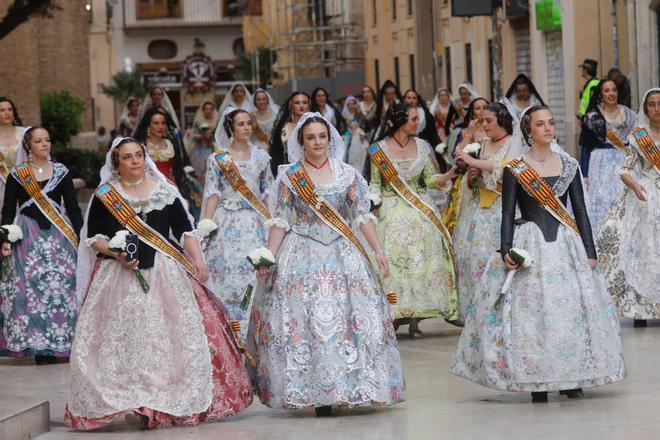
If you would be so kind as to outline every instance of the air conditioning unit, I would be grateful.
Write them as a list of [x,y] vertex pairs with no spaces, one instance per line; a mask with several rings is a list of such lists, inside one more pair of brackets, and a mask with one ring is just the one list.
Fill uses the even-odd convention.
[[491,16],[494,12],[495,8],[499,2],[495,0],[452,0],[451,6],[452,8],[452,16],[457,17],[486,16]]

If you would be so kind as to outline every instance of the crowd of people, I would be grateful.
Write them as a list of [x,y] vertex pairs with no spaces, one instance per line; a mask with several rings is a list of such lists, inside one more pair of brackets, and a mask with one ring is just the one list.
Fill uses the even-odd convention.
[[[143,427],[154,428],[218,420],[246,409],[255,393],[266,406],[289,409],[314,408],[318,416],[330,415],[333,406],[385,406],[405,400],[405,382],[397,342],[397,328],[407,326],[409,338],[422,338],[421,321],[439,317],[463,329],[451,368],[452,373],[492,389],[531,392],[533,402],[547,401],[549,391],[579,399],[586,388],[622,381],[626,377],[618,316],[635,319],[635,327],[660,317],[659,274],[660,158],[660,88],[645,91],[636,114],[621,98],[622,74],[614,69],[607,78],[596,79],[594,61],[584,60],[585,95],[581,96],[582,152],[580,164],[557,143],[554,116],[526,74],[518,75],[501,101],[491,102],[467,83],[459,85],[455,99],[447,88],[440,88],[428,103],[415,89],[402,93],[394,82],[385,80],[378,93],[365,84],[359,97],[349,96],[336,103],[325,88],[294,92],[279,107],[267,91],[236,83],[218,108],[210,100],[199,107],[192,128],[185,133],[164,88],[155,86],[145,101],[129,98],[100,173],[101,183],[81,213],[67,166],[50,160],[50,137],[44,127],[23,127],[16,107],[9,98],[0,98],[0,129],[3,259],[0,284],[0,356],[33,357],[38,365],[70,359],[70,381],[65,424],[80,430],[96,429],[124,416]],[[22,232],[12,238],[10,224]]]

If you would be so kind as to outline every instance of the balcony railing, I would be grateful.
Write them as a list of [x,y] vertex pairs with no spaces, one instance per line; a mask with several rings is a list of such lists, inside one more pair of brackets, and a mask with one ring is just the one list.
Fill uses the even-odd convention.
[[225,5],[225,0],[123,0],[124,17],[124,26],[128,28],[180,27],[228,25],[241,25],[242,18],[237,15],[230,15],[231,11]]

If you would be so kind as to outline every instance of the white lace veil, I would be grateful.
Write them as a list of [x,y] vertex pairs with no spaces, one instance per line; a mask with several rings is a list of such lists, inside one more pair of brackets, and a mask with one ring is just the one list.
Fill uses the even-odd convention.
[[[29,156],[28,154],[23,147],[23,141],[25,134],[29,130],[33,127],[31,126],[27,126],[29,127],[25,127],[20,139],[19,146],[16,159],[15,164],[18,165],[29,160]],[[49,154],[49,158],[50,160],[50,156]]]
[[[249,90],[244,83],[240,82],[236,82],[231,85],[220,106],[219,111],[220,114],[224,114],[224,111],[229,107],[240,108],[251,113],[255,111],[253,103],[253,99],[252,95]],[[245,92],[245,98],[243,102],[240,106],[235,103],[232,95],[233,91],[237,86],[242,86]]]
[[158,88],[162,91],[163,95],[161,106],[170,116],[173,120],[178,130],[181,130],[181,128],[178,117],[174,108],[166,92],[164,87],[157,85],[153,86],[140,107],[137,120],[139,126],[139,121],[141,121],[146,111],[153,106],[153,102],[151,96],[152,91],[156,88]]
[[475,99],[480,97],[479,93],[477,92],[475,88],[471,83],[467,82],[458,85],[457,90],[457,96],[458,94],[459,98],[456,98],[460,100],[460,91],[461,88],[465,88],[469,92],[471,97],[471,102]]
[[268,99],[268,104],[269,108],[273,115],[274,116],[276,116],[280,109],[280,105],[276,104],[270,93],[266,90],[262,88],[258,88],[254,93],[252,96],[252,101],[254,108],[255,113],[257,111],[256,106],[256,104],[254,104],[254,98],[256,94],[260,92],[265,93]]
[[498,101],[503,104],[507,109],[513,120],[513,132],[511,136],[511,142],[509,151],[507,154],[507,159],[512,160],[520,157],[527,152],[530,148],[525,141],[520,126],[520,122],[522,115],[519,119],[518,113],[510,100],[505,97]]
[[137,100],[139,105],[139,99],[131,95],[124,104],[122,112],[119,117],[117,127],[122,123],[133,125],[128,128],[131,128],[133,132],[136,129],[139,122],[140,109],[138,107],[138,116],[134,125],[128,117],[129,113],[129,103],[134,100]]
[[228,136],[224,127],[224,122],[227,115],[233,111],[237,110],[237,107],[230,106],[225,109],[219,119],[215,131],[214,139],[215,143],[214,147],[214,151],[217,151],[221,149],[228,150],[230,146],[231,142],[230,136]]
[[307,119],[314,117],[322,118],[326,121],[330,129],[330,135],[328,151],[328,157],[337,161],[342,162],[344,161],[346,146],[341,136],[337,130],[327,119],[317,112],[308,112],[303,114],[290,135],[287,141],[287,150],[290,163],[293,164],[303,160],[304,156],[303,150],[303,146],[298,143],[298,133],[301,128]]
[[356,96],[350,95],[345,98],[342,108],[341,115],[347,120],[355,115],[350,114],[348,107],[348,104],[350,100],[351,100],[355,101],[356,105],[356,112],[359,104],[359,100],[355,97]]
[[637,118],[637,125],[642,127],[648,130],[650,129],[650,120],[645,112],[644,104],[646,100],[650,93],[655,92],[660,92],[660,88],[655,87],[646,91],[641,100],[639,104],[639,110]]
[[[94,195],[93,193],[88,202],[84,218],[84,224],[81,230],[78,250],[76,276],[76,285],[78,304],[80,305],[84,298],[90,280],[96,254],[91,247],[87,245],[88,231],[89,215]],[[178,198],[186,211],[191,225],[195,225],[194,219],[188,210],[188,203],[180,194],[176,186],[171,184],[168,180],[158,169],[156,165],[147,153],[145,159],[145,175],[149,176],[158,180],[163,184],[169,187],[178,194]],[[113,173],[112,160],[112,151],[125,139],[133,139],[118,137],[113,140],[110,150],[107,152],[105,163],[100,172],[101,184],[108,182],[112,182],[116,184],[118,179]]]
[[440,87],[436,92],[434,97],[429,107],[429,111],[431,115],[435,117],[436,112],[441,106],[440,102],[439,97],[440,92],[445,91],[447,92],[449,101],[448,108],[451,107],[453,100],[454,100],[451,93],[448,88],[444,87]]

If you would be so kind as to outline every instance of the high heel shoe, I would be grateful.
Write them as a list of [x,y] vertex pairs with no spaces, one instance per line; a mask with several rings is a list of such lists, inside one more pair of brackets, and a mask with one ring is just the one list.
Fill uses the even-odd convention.
[[546,392],[531,392],[532,400],[533,403],[544,403],[548,402],[548,393]]
[[569,398],[575,399],[577,398],[581,398],[585,395],[584,394],[583,390],[580,388],[575,388],[577,389],[565,390],[560,391],[560,395],[565,395]]
[[331,415],[332,410],[331,406],[322,406],[318,407],[315,407],[315,412],[317,417],[327,417]]
[[420,320],[411,318],[410,321],[408,330],[410,339],[411,338],[413,338],[421,336],[423,334],[419,328],[419,321]]

